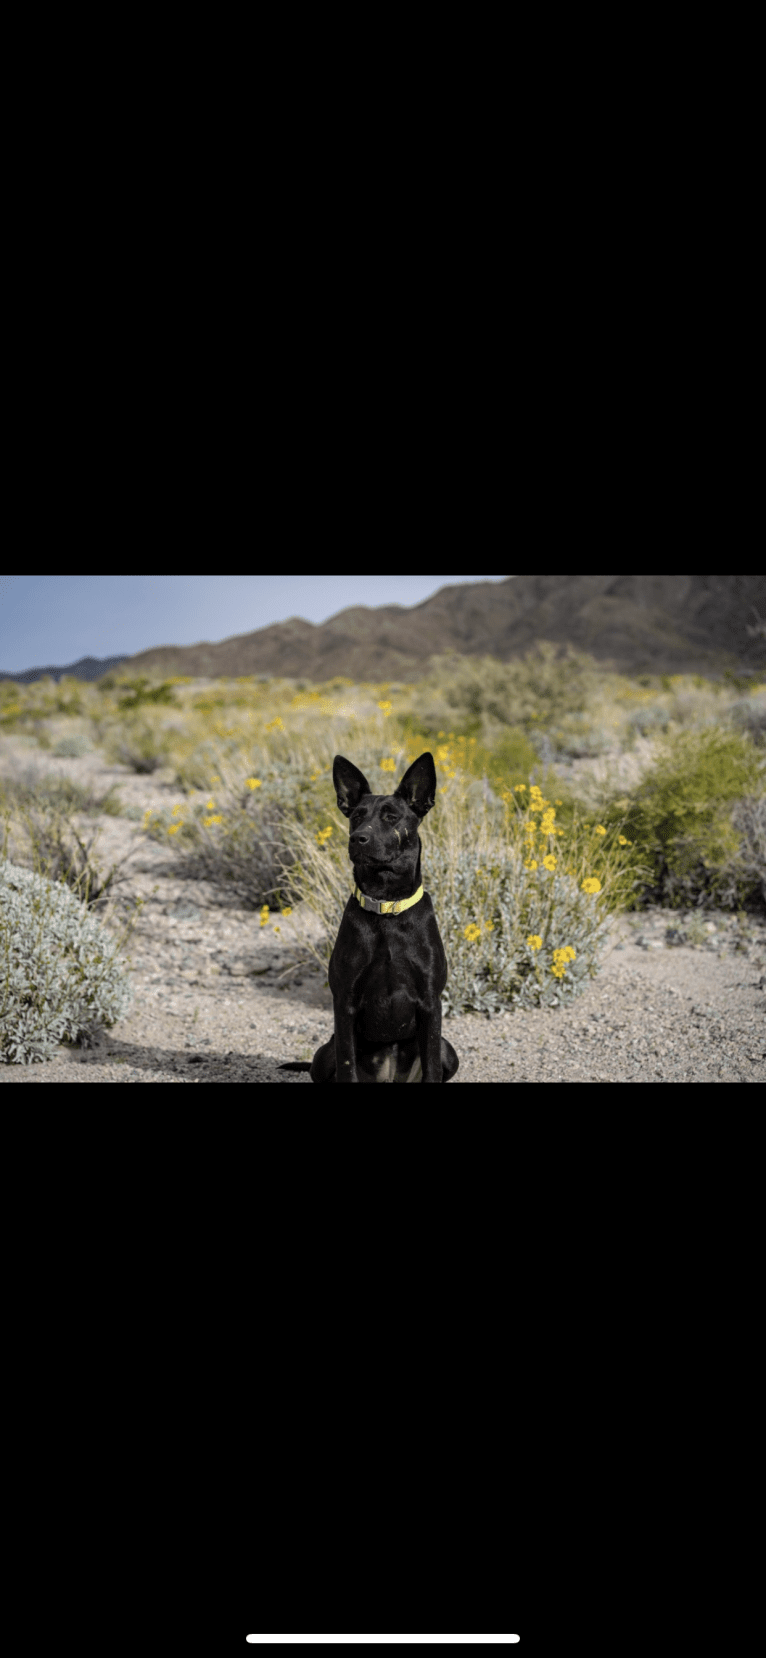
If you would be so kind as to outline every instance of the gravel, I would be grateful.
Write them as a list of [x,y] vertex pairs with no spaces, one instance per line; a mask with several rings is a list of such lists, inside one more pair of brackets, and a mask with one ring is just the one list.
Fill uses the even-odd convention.
[[[762,924],[745,943],[728,915],[715,915],[704,924],[715,928],[704,944],[694,946],[667,941],[668,926],[679,929],[678,913],[651,912],[640,918],[639,930],[624,917],[615,922],[602,972],[573,1007],[516,1011],[493,1019],[468,1014],[445,1021],[444,1028],[461,1060],[454,1082],[573,1082],[766,1081],[766,949]],[[274,1082],[312,1086],[308,1074],[279,1072],[283,1060],[307,1060],[332,1031],[332,1000],[320,974],[308,973],[300,983],[282,990],[273,982],[285,956],[254,916],[212,920],[222,953],[217,961],[184,966],[195,946],[184,942],[184,928],[200,937],[200,927],[164,912],[152,918],[153,961],[167,962],[182,947],[176,970],[136,965],[136,1005],[94,1051],[63,1049],[45,1065],[0,1068],[0,1082]],[[165,948],[158,948],[161,927],[165,936]]]

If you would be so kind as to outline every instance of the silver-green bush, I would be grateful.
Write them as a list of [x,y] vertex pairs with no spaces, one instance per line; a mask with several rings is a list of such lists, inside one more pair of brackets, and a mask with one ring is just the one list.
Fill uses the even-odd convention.
[[0,1064],[26,1064],[51,1058],[61,1041],[90,1041],[98,1030],[110,1027],[125,1014],[132,998],[132,990],[117,957],[117,951],[104,927],[87,910],[67,886],[0,859]]
[[[451,870],[445,850],[434,840],[430,841],[423,883],[432,896],[449,965],[449,978],[441,999],[444,1015],[474,1011],[490,1015],[506,1007],[563,1006],[577,999],[599,971],[608,922],[597,918],[593,898],[579,890],[576,881],[560,871],[529,879],[521,858],[502,860],[483,869],[483,891],[480,895],[475,858],[463,851]],[[466,921],[484,912],[485,924],[466,928]],[[570,954],[558,977],[555,968],[564,948]]]
[[70,735],[61,738],[54,746],[53,752],[56,757],[71,757],[78,758],[92,752],[92,745],[85,735]]

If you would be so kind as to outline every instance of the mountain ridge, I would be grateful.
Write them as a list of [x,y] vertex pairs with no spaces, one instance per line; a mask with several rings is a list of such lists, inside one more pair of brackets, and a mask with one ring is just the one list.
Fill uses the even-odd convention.
[[627,675],[696,672],[719,678],[727,669],[740,673],[766,672],[766,576],[576,576],[521,575],[500,581],[446,585],[418,605],[348,606],[317,625],[298,616],[217,642],[203,641],[191,646],[160,645],[124,658],[84,658],[70,668],[30,670],[25,675],[0,673],[0,679],[29,683],[47,674],[95,680],[118,667],[136,674],[185,675],[195,678],[262,676],[322,682],[338,676],[363,681],[417,680],[434,654],[488,655],[504,662],[523,655],[539,640],[547,639],[563,651],[568,644]]
[[28,670],[18,673],[8,673],[0,671],[0,681],[11,681],[18,684],[31,683],[48,676],[58,681],[64,674],[86,681],[93,681],[114,670],[128,658],[119,656],[101,659],[88,656],[67,667],[50,667]]

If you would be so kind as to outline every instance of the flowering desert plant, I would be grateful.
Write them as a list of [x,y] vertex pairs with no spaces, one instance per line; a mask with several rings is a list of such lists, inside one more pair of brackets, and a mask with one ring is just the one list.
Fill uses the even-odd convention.
[[500,802],[485,796],[482,808],[467,809],[464,788],[454,792],[441,838],[436,830],[428,844],[427,876],[451,970],[443,996],[444,1012],[480,1011],[490,1014],[507,1006],[560,1005],[574,998],[597,972],[608,920],[607,893],[620,874],[621,849],[630,843],[618,832],[611,837],[604,825],[576,824],[567,832],[556,823],[556,804],[546,799],[539,786],[520,783],[506,790]]

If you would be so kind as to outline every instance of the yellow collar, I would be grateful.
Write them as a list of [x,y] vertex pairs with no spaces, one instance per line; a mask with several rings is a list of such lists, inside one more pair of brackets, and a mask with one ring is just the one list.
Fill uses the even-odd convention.
[[422,883],[415,894],[408,899],[396,901],[377,901],[362,893],[358,886],[355,886],[354,895],[363,909],[373,911],[378,914],[392,914],[397,915],[401,912],[415,905],[424,896],[424,890]]

